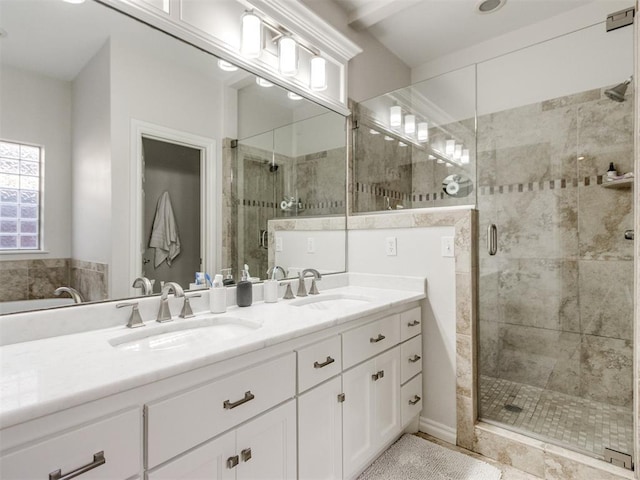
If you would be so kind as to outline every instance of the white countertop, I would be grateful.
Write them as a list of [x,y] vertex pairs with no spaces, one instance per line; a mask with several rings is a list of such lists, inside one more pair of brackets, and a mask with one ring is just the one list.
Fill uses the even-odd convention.
[[[372,301],[345,308],[342,312],[336,309],[322,310],[293,305],[281,299],[278,303],[255,303],[248,308],[229,307],[226,313],[216,315],[259,323],[261,327],[230,341],[195,342],[189,346],[157,351],[127,351],[113,347],[108,340],[136,331],[144,331],[150,335],[167,325],[148,320],[144,329],[128,329],[125,325],[11,344],[0,347],[0,429],[124,391],[282,342],[338,325],[406,303],[423,299],[425,295],[424,290],[397,290],[349,285],[322,291],[318,297],[335,294],[366,296]],[[202,313],[191,319],[174,318],[173,323],[189,323],[214,314]]]

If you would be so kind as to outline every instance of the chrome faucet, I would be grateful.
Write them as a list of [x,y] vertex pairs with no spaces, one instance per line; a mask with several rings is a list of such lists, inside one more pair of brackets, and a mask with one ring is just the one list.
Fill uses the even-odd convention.
[[310,289],[309,294],[316,295],[314,294],[319,294],[316,284],[316,280],[322,280],[322,275],[315,269],[311,268],[307,268],[302,271],[299,276],[298,290],[296,296],[303,297],[308,295],[304,281],[305,277],[310,272],[313,276],[312,284]]
[[278,265],[275,265],[275,266],[268,269],[266,273],[267,273],[267,278],[275,280],[276,278],[276,272],[279,270],[282,274],[283,275],[283,279],[287,278],[287,274],[286,270],[282,267]]
[[143,276],[141,277],[137,277],[134,281],[132,285],[133,288],[142,288],[142,294],[145,296],[151,295],[153,290],[152,284],[148,278]]
[[54,291],[54,295],[59,296],[63,293],[68,293],[76,304],[83,303],[83,299],[79,292],[75,289],[71,287],[59,287]]
[[175,297],[184,297],[184,291],[182,287],[178,284],[174,282],[168,282],[164,284],[161,292],[160,309],[159,307],[158,315],[156,321],[161,323],[164,322],[171,321],[172,317],[168,302],[168,296],[170,292],[173,292]]

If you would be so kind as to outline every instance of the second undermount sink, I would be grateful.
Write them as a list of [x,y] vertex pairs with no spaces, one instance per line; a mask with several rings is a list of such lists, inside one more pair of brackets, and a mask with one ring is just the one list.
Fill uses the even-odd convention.
[[188,320],[178,319],[159,325],[149,324],[150,328],[144,327],[121,336],[110,339],[109,343],[117,349],[127,351],[164,351],[189,347],[197,345],[208,344],[223,342],[238,338],[248,334],[260,328],[260,323],[228,316],[209,316],[199,319],[192,319]]
[[374,299],[370,297],[359,295],[337,293],[335,294],[321,294],[297,299],[290,302],[290,305],[301,307],[302,306],[318,310],[346,309],[356,307],[360,307],[372,302]]

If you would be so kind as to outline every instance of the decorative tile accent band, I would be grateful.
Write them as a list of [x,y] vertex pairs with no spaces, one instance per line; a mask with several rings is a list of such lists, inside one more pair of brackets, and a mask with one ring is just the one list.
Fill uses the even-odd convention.
[[602,175],[584,177],[580,179],[576,178],[570,179],[560,179],[523,183],[494,186],[483,186],[479,187],[479,195],[489,195],[509,193],[518,193],[549,190],[571,188],[594,186],[602,185],[604,182],[604,178]]
[[[307,210],[313,210],[331,208],[337,208],[344,207],[345,203],[342,199],[341,201],[327,201],[312,203],[302,203],[300,208]],[[262,200],[243,199],[238,201],[241,205],[246,207],[271,208],[279,208],[279,204]]]

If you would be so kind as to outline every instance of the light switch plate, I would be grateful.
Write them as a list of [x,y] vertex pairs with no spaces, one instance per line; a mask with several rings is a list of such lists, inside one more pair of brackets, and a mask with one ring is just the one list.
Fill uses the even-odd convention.
[[275,240],[275,248],[276,252],[282,252],[283,250],[283,238],[281,237],[276,237]]
[[386,237],[385,240],[385,251],[387,256],[396,256],[397,254],[397,238],[395,237]]
[[315,239],[312,237],[308,237],[307,240],[307,253],[315,253]]
[[441,253],[442,257],[454,257],[455,252],[454,243],[454,237],[450,236],[441,237]]

